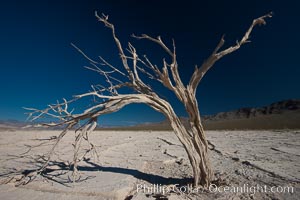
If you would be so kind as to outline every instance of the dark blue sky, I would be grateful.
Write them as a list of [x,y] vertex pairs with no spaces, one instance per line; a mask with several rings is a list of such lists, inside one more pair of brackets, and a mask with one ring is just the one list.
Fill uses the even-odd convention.
[[[111,37],[110,31],[95,19],[93,11],[97,10],[110,15],[110,21],[115,24],[117,33],[124,45],[130,40],[143,53],[147,53],[158,65],[164,56],[156,46],[144,41],[136,41],[130,37],[131,32],[137,34],[146,33],[154,36],[161,35],[166,42],[174,38],[176,42],[180,73],[184,82],[187,82],[196,64],[200,65],[215,47],[223,33],[226,34],[226,47],[230,46],[241,37],[253,19],[273,10],[274,16],[265,27],[256,28],[253,33],[250,44],[244,45],[241,49],[218,62],[206,75],[200,85],[197,93],[201,114],[210,114],[250,106],[261,106],[276,101],[292,98],[300,98],[299,87],[300,63],[299,59],[300,33],[298,8],[300,3],[296,1],[277,1],[263,0],[241,1],[195,1],[146,1],[141,0],[119,1],[100,0],[96,1],[60,1],[56,0],[48,1],[21,1],[12,0],[0,2],[0,90],[1,94],[0,103],[0,119],[12,119],[25,120],[23,106],[41,108],[65,97],[69,99],[74,94],[78,94],[90,90],[90,85],[104,81],[97,74],[82,67],[89,64],[69,43],[74,43],[95,59],[100,55],[115,64],[119,64],[117,52]],[[115,114],[108,115],[100,119],[102,124],[133,124],[139,122],[161,121],[163,117],[146,106],[140,105],[132,105]],[[159,91],[172,101],[179,115],[185,115],[184,110],[170,93],[158,87]],[[77,105],[82,109],[90,103]]]

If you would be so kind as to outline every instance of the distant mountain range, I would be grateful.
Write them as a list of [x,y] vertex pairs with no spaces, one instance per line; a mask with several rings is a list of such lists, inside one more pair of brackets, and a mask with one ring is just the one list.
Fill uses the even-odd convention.
[[[212,115],[202,116],[202,122],[205,129],[212,130],[223,130],[230,129],[228,130],[241,129],[239,130],[246,129],[300,129],[300,99],[288,99],[290,100],[279,101],[263,107],[253,108],[243,108],[236,110],[226,112],[222,112]],[[103,128],[106,129],[131,130],[171,130],[171,128],[168,121],[166,120],[160,123],[142,124],[128,127],[121,127]],[[181,121],[186,125],[188,125],[188,118],[181,118]]]
[[256,108],[242,108],[240,109],[227,112],[221,112],[214,115],[203,116],[203,120],[206,121],[213,121],[224,120],[241,119],[245,119],[263,116],[277,114],[285,114],[291,112],[296,111],[300,109],[300,100],[291,99],[289,100],[282,101],[274,103],[273,103],[267,106]]
[[[202,116],[202,122],[205,129],[212,130],[227,130],[240,129],[238,130],[247,129],[300,129],[300,99],[288,99],[290,100],[279,101],[263,107],[253,108],[239,108],[241,109],[226,112],[222,112],[212,115]],[[133,126],[119,127],[99,127],[98,130],[171,130],[171,128],[168,121],[167,120],[157,123],[153,123],[141,124]],[[9,130],[18,129],[27,125],[29,125],[25,123],[14,120],[0,120],[0,130]],[[181,121],[188,127],[188,119],[183,117],[182,116]]]
[[23,127],[27,125],[27,123],[18,121],[19,120],[8,119],[10,120],[0,120],[0,131],[3,130],[9,130],[18,129]]
[[204,116],[202,120],[205,128],[208,129],[285,129],[283,128],[295,129],[300,128],[300,100],[295,99],[291,99],[273,103],[267,106],[255,108],[242,108],[237,110],[226,112],[221,112],[214,115]]

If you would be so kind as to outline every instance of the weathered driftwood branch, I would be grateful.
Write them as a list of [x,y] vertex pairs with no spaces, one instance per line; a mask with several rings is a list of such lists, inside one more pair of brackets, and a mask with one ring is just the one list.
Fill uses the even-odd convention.
[[[78,162],[83,161],[85,154],[81,158],[78,153],[83,140],[87,141],[91,147],[86,153],[95,150],[94,145],[89,141],[88,136],[95,128],[97,124],[97,117],[101,115],[118,111],[128,104],[137,103],[143,103],[148,105],[155,110],[164,114],[169,121],[176,135],[186,151],[192,167],[194,175],[194,185],[199,185],[208,186],[213,177],[212,170],[208,156],[208,143],[202,126],[195,93],[199,83],[208,70],[213,66],[216,61],[240,48],[244,44],[248,42],[251,32],[256,25],[266,24],[265,19],[272,17],[271,13],[258,18],[254,20],[241,40],[234,45],[224,50],[220,50],[224,44],[224,38],[223,36],[216,48],[208,58],[200,67],[196,67],[194,72],[188,84],[185,87],[179,75],[175,44],[174,39],[171,50],[160,37],[155,38],[145,34],[140,36],[132,35],[135,39],[146,39],[159,45],[171,59],[171,63],[167,63],[163,58],[163,67],[158,67],[151,62],[147,56],[139,56],[137,51],[131,43],[128,43],[128,47],[125,52],[123,47],[115,32],[114,25],[108,21],[108,16],[105,15],[99,16],[96,11],[95,15],[98,20],[111,30],[113,39],[118,49],[119,55],[123,65],[123,69],[117,68],[101,57],[99,62],[87,56],[81,49],[72,44],[72,46],[88,60],[92,67],[86,67],[97,72],[105,78],[107,86],[101,85],[93,86],[93,91],[79,95],[74,96],[74,99],[53,105],[49,105],[46,109],[42,110],[27,108],[32,112],[28,115],[32,121],[39,119],[44,116],[49,116],[59,120],[51,123],[43,123],[42,126],[55,126],[66,125],[65,129],[57,138],[55,143],[47,156],[43,166],[30,174],[24,175],[21,179],[39,174],[46,168],[50,161],[57,145],[60,141],[70,129],[82,121],[86,121],[85,124],[77,129],[74,145],[74,153],[72,165],[74,172],[72,176],[76,178]],[[188,114],[190,126],[185,127],[174,111],[170,103],[161,97],[154,91],[150,85],[145,83],[142,79],[139,73],[143,73],[151,79],[155,79],[172,91],[183,104]],[[73,114],[69,109],[68,105],[75,101],[82,99],[88,97],[93,97],[96,103],[79,114]],[[136,93],[128,94],[121,94],[118,90],[124,87],[131,87]]]
[[271,18],[273,13],[269,13],[256,19],[255,18],[249,28],[244,35],[241,40],[236,42],[236,45],[230,47],[224,50],[220,51],[219,51],[223,46],[225,42],[224,38],[224,34],[222,37],[219,43],[213,52],[209,57],[208,59],[204,61],[200,68],[196,67],[188,86],[191,92],[195,93],[198,85],[203,77],[206,73],[214,64],[217,61],[226,55],[231,53],[237,50],[244,44],[250,42],[249,39],[251,33],[253,29],[256,25],[265,25],[266,23],[265,19],[267,18]]

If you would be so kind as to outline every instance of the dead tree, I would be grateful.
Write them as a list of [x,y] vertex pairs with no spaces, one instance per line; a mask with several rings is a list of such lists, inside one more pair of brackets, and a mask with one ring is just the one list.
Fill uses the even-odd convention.
[[[97,124],[97,117],[101,115],[116,112],[128,104],[137,103],[142,103],[146,104],[155,110],[163,114],[169,121],[174,132],[186,151],[193,170],[194,180],[194,185],[208,186],[213,178],[213,173],[212,168],[208,154],[208,145],[201,121],[196,95],[197,88],[200,82],[209,69],[219,60],[223,57],[239,49],[243,44],[248,43],[251,32],[256,25],[266,25],[265,19],[272,17],[271,13],[253,20],[251,25],[242,38],[234,45],[222,50],[225,41],[223,36],[209,57],[203,63],[200,67],[196,66],[188,84],[186,86],[182,81],[178,69],[175,44],[174,39],[172,47],[168,47],[164,42],[160,36],[155,38],[145,34],[139,36],[133,35],[131,36],[137,39],[144,39],[155,43],[160,46],[171,59],[169,63],[164,59],[161,68],[151,62],[146,55],[140,56],[134,47],[130,42],[125,50],[117,36],[114,25],[110,23],[106,15],[99,16],[96,11],[95,15],[97,19],[110,29],[123,65],[123,69],[118,69],[100,56],[100,61],[96,61],[87,56],[81,49],[73,45],[89,62],[92,67],[86,67],[97,72],[104,77],[108,85],[106,86],[97,85],[92,87],[93,91],[79,95],[74,96],[74,99],[51,105],[47,108],[43,110],[31,109],[30,117],[33,121],[46,115],[58,119],[58,122],[42,124],[44,126],[57,126],[64,125],[66,128],[57,138],[50,152],[46,157],[44,165],[32,174],[28,174],[22,178],[33,176],[42,172],[47,166],[51,160],[51,157],[56,146],[68,131],[82,120],[86,123],[77,129],[74,148],[73,170],[76,172],[77,163],[81,160],[78,156],[78,151],[82,140],[88,141],[88,136],[95,128]],[[188,115],[189,126],[184,126],[172,107],[171,104],[154,91],[150,85],[144,82],[141,77],[141,73],[147,76],[151,79],[158,81],[164,86],[173,92],[179,100],[184,106]],[[94,97],[99,102],[78,114],[74,114],[68,111],[68,105],[75,101],[86,97]],[[125,94],[119,92],[122,87],[127,87],[132,88],[134,92]],[[90,142],[91,151],[94,147]],[[122,80],[118,77],[123,76]]]

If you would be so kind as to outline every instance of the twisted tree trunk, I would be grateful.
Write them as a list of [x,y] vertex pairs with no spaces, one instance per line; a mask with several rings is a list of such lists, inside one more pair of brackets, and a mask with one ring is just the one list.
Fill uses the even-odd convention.
[[[213,171],[211,166],[209,157],[208,152],[208,145],[204,135],[204,131],[201,124],[198,124],[196,129],[192,129],[189,131],[181,124],[172,123],[172,127],[175,133],[184,147],[188,156],[189,160],[193,170],[194,180],[194,186],[202,185],[207,186],[209,185],[213,177]],[[181,129],[185,129],[184,131]]]
[[207,186],[209,185],[213,177],[213,170],[210,161],[208,153],[208,145],[203,127],[201,123],[199,109],[198,111],[198,106],[196,98],[191,93],[186,93],[186,97],[190,97],[184,99],[184,104],[188,114],[189,114],[189,126],[185,126],[176,115],[175,113],[169,114],[167,116],[176,135],[184,147],[188,156],[191,165],[193,170],[194,180],[194,186],[202,185]]
[[[138,36],[133,35],[134,38],[141,39],[146,39],[158,44],[167,54],[171,59],[171,63],[167,63],[165,59],[161,68],[151,62],[146,55],[140,57],[132,44],[128,42],[128,47],[125,52],[122,45],[116,34],[114,26],[108,20],[108,16],[104,15],[100,16],[95,12],[96,18],[112,31],[112,35],[118,49],[121,61],[123,66],[123,70],[118,69],[101,57],[99,62],[90,58],[77,47],[73,45],[90,63],[94,67],[86,67],[97,72],[105,78],[107,85],[97,85],[92,87],[94,91],[78,95],[76,95],[74,99],[53,105],[49,105],[46,109],[42,110],[31,108],[27,109],[32,111],[29,115],[32,121],[48,115],[60,121],[41,125],[50,127],[63,125],[67,125],[65,131],[60,134],[47,157],[45,164],[39,169],[33,173],[22,175],[22,179],[28,178],[32,181],[32,176],[43,171],[49,163],[54,150],[57,145],[65,134],[69,130],[81,121],[87,122],[75,131],[81,131],[76,138],[74,147],[74,171],[76,172],[77,163],[83,158],[78,158],[77,152],[80,147],[79,141],[83,139],[87,141],[91,148],[87,153],[94,149],[94,145],[88,140],[88,134],[93,131],[97,123],[97,117],[104,114],[115,112],[127,105],[134,103],[143,103],[148,105],[155,110],[164,114],[169,120],[174,132],[184,147],[186,151],[193,170],[194,180],[194,186],[202,185],[208,187],[213,177],[212,169],[208,154],[208,143],[201,122],[196,96],[196,91],[200,82],[208,70],[221,58],[239,49],[243,44],[248,43],[251,32],[256,25],[262,25],[266,24],[265,19],[272,17],[271,13],[253,20],[249,28],[241,39],[235,45],[222,50],[221,49],[225,42],[223,37],[213,52],[203,63],[199,68],[197,65],[189,82],[186,86],[182,81],[179,75],[175,44],[174,40],[172,50],[164,43],[160,36],[154,38],[145,34]],[[174,111],[170,103],[163,98],[148,84],[141,79],[139,73],[142,73],[152,80],[157,80],[164,86],[173,92],[186,109],[189,119],[189,124],[186,128]],[[101,99],[91,106],[79,114],[74,114],[68,109],[68,105],[73,102],[88,96]],[[130,93],[120,94],[118,90],[125,87],[133,88],[134,94]],[[118,79],[121,75],[122,80]]]

